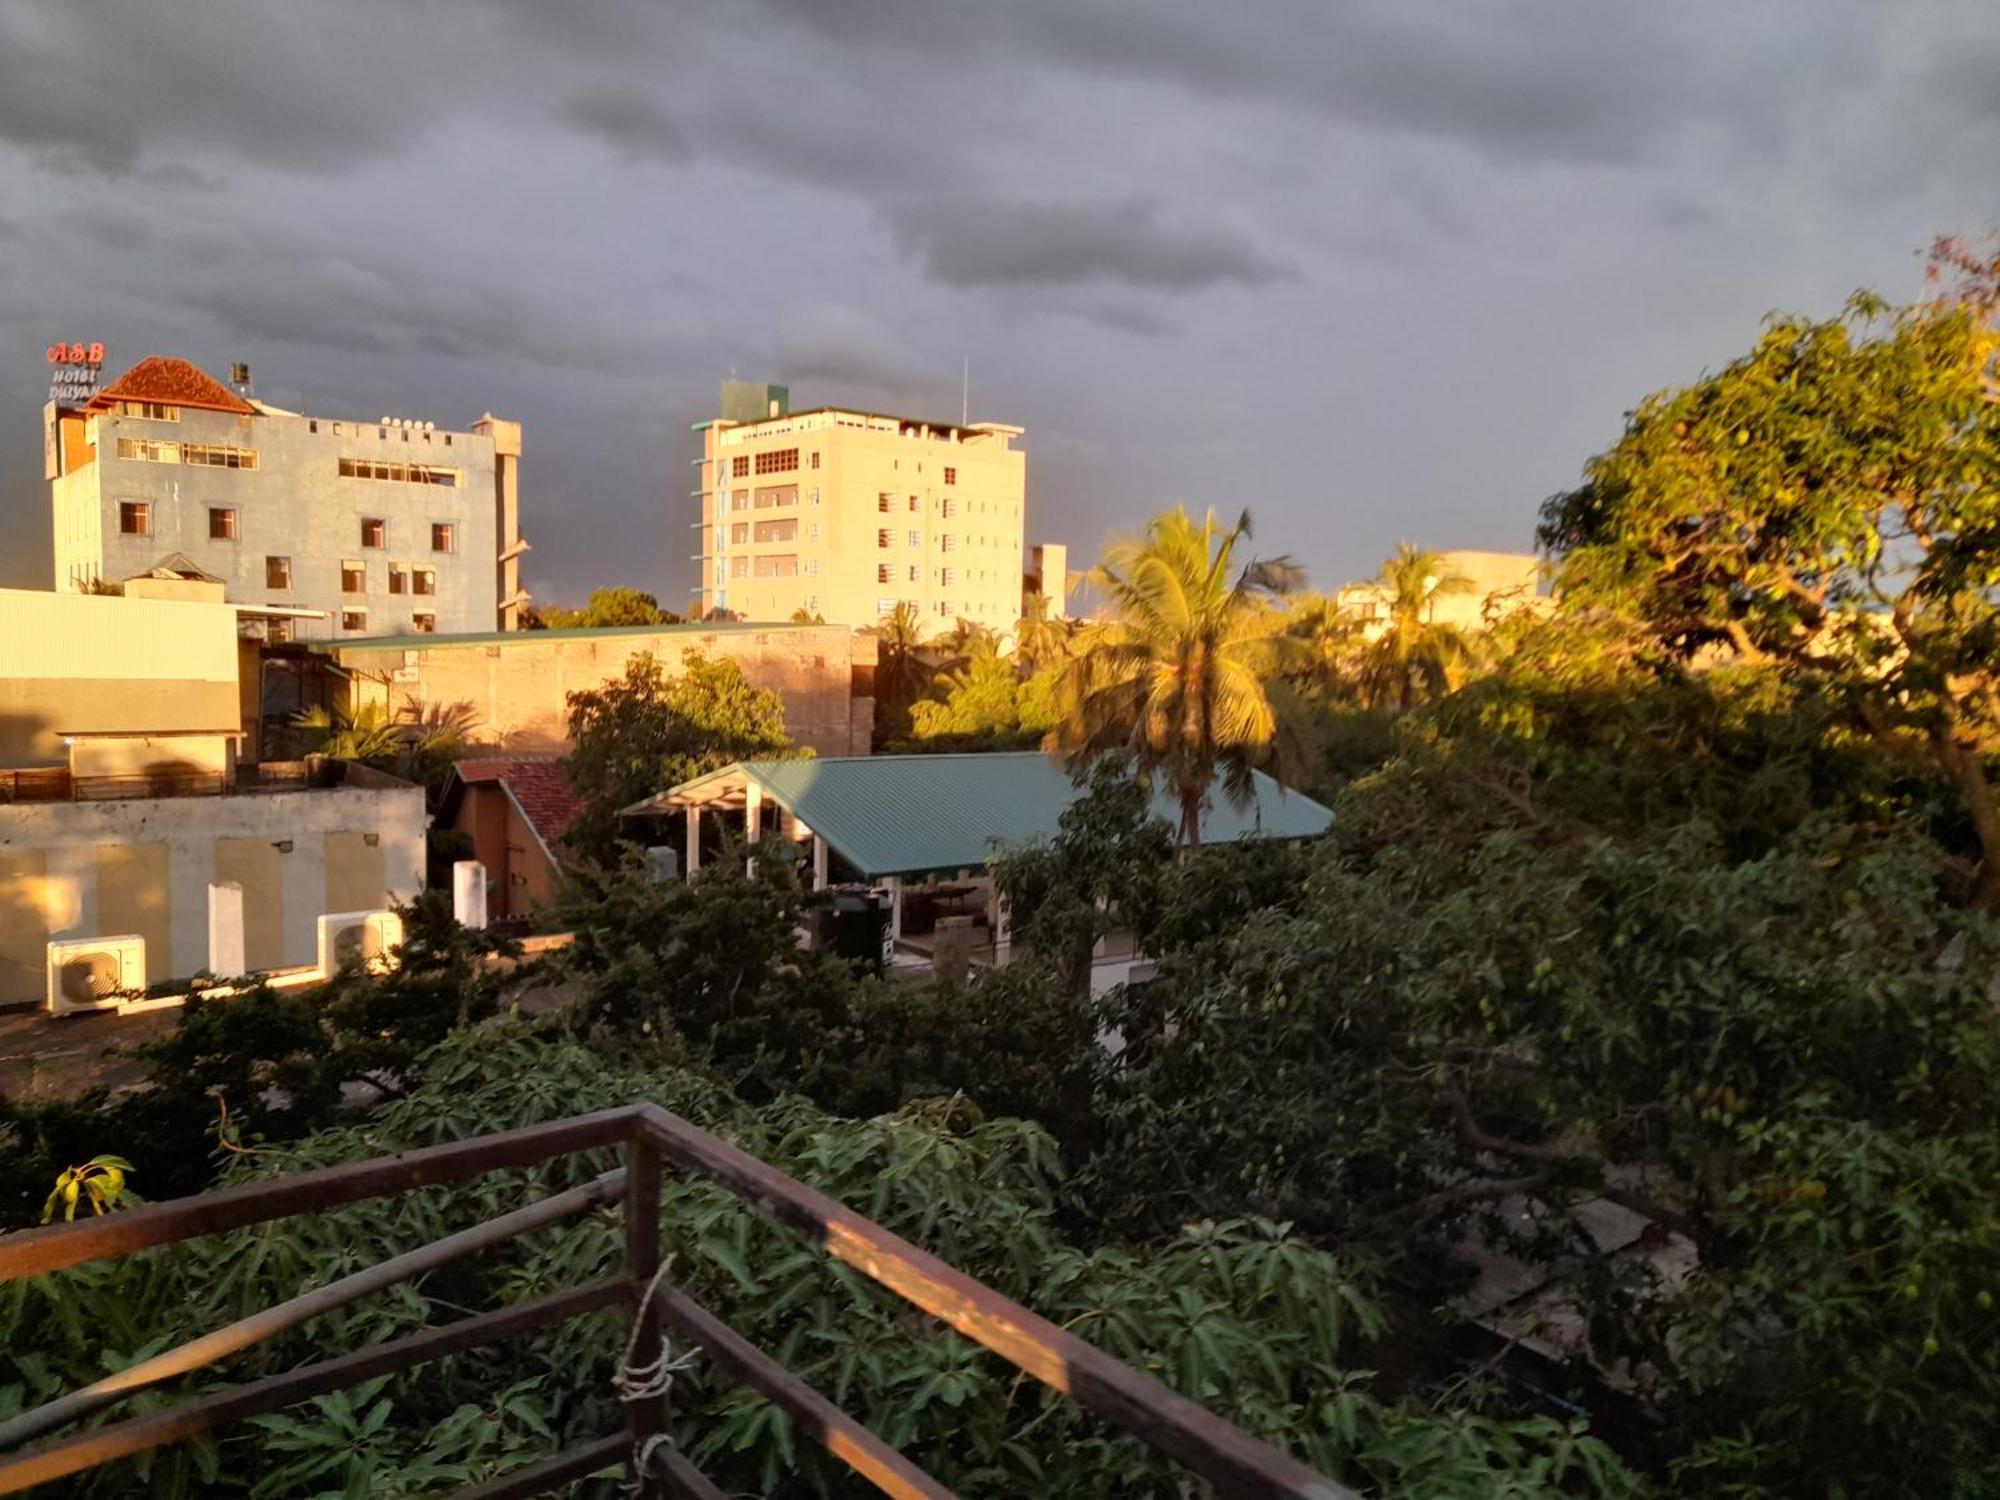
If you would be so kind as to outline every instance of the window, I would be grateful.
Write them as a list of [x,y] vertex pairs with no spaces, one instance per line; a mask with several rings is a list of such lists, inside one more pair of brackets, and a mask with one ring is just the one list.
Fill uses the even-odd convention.
[[913,529],[907,532],[907,545],[914,548],[921,546],[921,531]]
[[947,533],[941,535],[939,539],[939,551],[948,553],[954,550],[954,538],[952,534]]
[[798,499],[797,485],[759,487],[755,492],[753,508],[762,509],[796,506]]
[[940,584],[947,587],[954,585],[955,580],[955,570],[947,567],[940,570]]
[[341,629],[352,631],[365,631],[367,627],[367,619],[365,610],[357,609],[344,609],[341,613]]
[[819,487],[813,486],[810,492],[810,500],[812,505],[817,506],[821,504],[821,493]]
[[878,512],[883,513],[891,513],[893,506],[893,496],[889,493],[883,492],[878,494]]
[[[819,451],[815,450],[810,453],[810,468],[813,470],[819,470],[821,463],[821,455]],[[817,491],[815,491],[815,502],[817,499]]]
[[920,568],[916,565],[909,565],[907,569],[907,581],[914,583],[920,581],[921,573]]
[[821,569],[820,560],[814,559],[807,562],[805,571],[812,576],[819,576]]
[[755,523],[752,540],[757,543],[786,542],[796,541],[799,523],[794,519],[762,521]]
[[882,529],[877,532],[879,548],[889,548],[893,546],[894,540],[893,532],[888,529]]
[[749,508],[750,492],[746,490],[737,490],[732,495],[730,508],[734,511],[741,511]]
[[208,534],[210,539],[233,541],[237,539],[237,511],[233,508],[209,507],[208,512]]
[[734,545],[742,545],[747,544],[749,537],[749,522],[739,522],[732,525],[730,529],[730,542]]
[[383,518],[365,517],[360,520],[360,545],[366,549],[380,549],[386,545],[385,537],[386,526]]
[[[357,459],[344,457],[338,460],[338,471],[341,476],[376,481],[402,482],[458,488],[461,472],[454,468],[427,465]],[[254,462],[244,467],[255,467]]]
[[409,570],[402,564],[391,564],[388,570],[388,592],[393,595],[401,595],[409,592]]
[[291,566],[289,557],[266,556],[266,588],[274,590],[288,590],[291,586]]
[[120,437],[117,444],[117,456],[122,459],[164,463],[180,463],[180,445],[176,443]]
[[181,447],[181,463],[189,465],[233,469],[255,470],[259,467],[257,450],[223,445],[184,443]]
[[876,613],[878,617],[883,618],[889,617],[895,613],[898,601],[893,598],[878,598],[875,602]]
[[749,473],[749,455],[737,455],[731,461],[731,477],[747,477]]
[[121,534],[143,536],[151,534],[151,504],[144,502],[119,502],[119,525]]
[[[818,595],[808,596],[806,603],[807,611],[812,614],[818,614],[820,603]],[[816,665],[823,665],[823,661],[816,659]]]
[[433,523],[431,527],[431,547],[434,552],[449,553],[455,551],[455,525],[451,523]]
[[317,420],[311,420],[309,423],[309,431],[313,434],[317,434],[319,430],[319,424]]
[[432,613],[413,613],[411,617],[412,629],[414,633],[435,633],[436,627],[436,615]]
[[163,421],[180,421],[180,407],[161,403],[137,401],[120,401],[117,408],[119,415],[124,417]]
[[885,563],[878,564],[877,575],[878,585],[892,582],[892,565]]
[[950,498],[946,498],[941,501],[941,512],[944,517],[950,518],[956,514],[956,502]]
[[810,523],[808,527],[808,540],[816,541],[820,539],[821,533],[821,529],[819,523]]
[[748,576],[748,563],[749,559],[745,556],[738,556],[730,559],[730,577],[740,578]]
[[434,569],[421,567],[412,569],[411,578],[411,591],[414,595],[425,596],[433,596],[436,592],[436,574]]
[[908,496],[907,510],[911,513],[916,513],[920,512],[921,506],[920,497],[915,494]]
[[948,486],[955,485],[957,481],[956,470],[955,466],[945,466],[943,470],[943,483]]
[[343,423],[336,421],[331,424],[331,430],[334,435],[341,435],[343,432]]
[[358,594],[366,591],[366,573],[363,563],[352,561],[344,561],[341,566],[341,586],[343,594]]
[[759,452],[755,458],[755,471],[758,475],[793,471],[798,468],[799,448]]
[[762,578],[779,577],[783,578],[796,577],[798,573],[798,558],[795,554],[757,556],[753,560],[752,576]]

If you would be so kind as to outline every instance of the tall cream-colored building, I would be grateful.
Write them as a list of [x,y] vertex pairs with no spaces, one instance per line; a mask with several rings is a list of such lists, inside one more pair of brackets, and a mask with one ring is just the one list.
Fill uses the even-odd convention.
[[1025,454],[1014,445],[1024,429],[995,423],[950,424],[829,407],[791,413],[785,387],[732,382],[724,386],[721,416],[696,426],[703,434],[696,611],[719,610],[749,620],[785,620],[801,609],[835,624],[871,626],[907,601],[933,635],[963,618],[1001,632],[1011,630],[1019,616],[1023,578]]

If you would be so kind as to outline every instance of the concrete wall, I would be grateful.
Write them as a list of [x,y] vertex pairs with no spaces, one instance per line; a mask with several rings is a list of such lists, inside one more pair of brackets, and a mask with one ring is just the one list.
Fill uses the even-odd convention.
[[[415,612],[435,613],[439,632],[491,630],[499,623],[498,583],[512,571],[498,564],[498,527],[517,509],[510,456],[497,458],[493,431],[420,432],[363,422],[272,413],[255,417],[181,407],[179,420],[153,420],[103,413],[86,419],[94,460],[53,481],[56,589],[75,590],[95,576],[117,581],[148,570],[168,553],[179,552],[225,583],[229,600],[324,610],[325,620],[297,622],[298,639],[383,635],[409,630]],[[257,468],[231,469],[118,458],[119,438],[255,449]],[[341,457],[458,469],[456,487],[341,476]],[[437,592],[427,597],[388,593],[389,563],[436,570]],[[152,506],[150,535],[120,534],[120,501],[143,501]],[[209,508],[236,510],[236,539],[210,539]],[[289,557],[293,584],[284,591],[266,586],[266,558]],[[341,564],[350,560],[364,563],[367,588],[358,596],[342,593]],[[385,547],[362,548],[360,526],[363,516],[386,521]],[[442,555],[431,550],[431,522],[455,525],[455,549]],[[342,631],[343,608],[365,611],[364,628]],[[519,447],[519,427],[498,423],[503,444]]]
[[567,747],[567,693],[598,687],[622,675],[632,656],[650,652],[671,675],[689,651],[737,661],[749,682],[780,694],[791,738],[823,755],[868,754],[873,727],[873,698],[853,696],[857,666],[872,681],[876,642],[841,626],[733,625],[520,632],[457,641],[442,639],[339,647],[334,652],[342,667],[356,675],[356,695],[391,707],[470,704],[477,723],[476,740],[517,752],[559,752]]
[[[718,424],[706,430],[702,476],[703,574],[697,607],[715,604],[748,619],[785,619],[802,606],[832,622],[872,626],[901,599],[914,605],[928,634],[942,633],[960,616],[1001,631],[1011,630],[1019,616],[1023,555],[1026,454],[1011,446],[1011,433],[931,425],[848,412],[822,410],[740,427]],[[757,475],[757,455],[798,450],[798,469]],[[758,542],[757,522],[796,519],[795,540]],[[796,576],[757,577],[759,559],[797,557]],[[748,476],[734,474],[737,458],[747,458]],[[789,503],[760,506],[757,501],[787,498]]]
[[203,797],[0,805],[0,1003],[40,999],[44,993],[44,947],[51,939],[140,933],[148,939],[149,981],[188,977],[207,963],[207,886],[212,881],[237,880],[244,885],[247,960],[254,968],[299,966],[315,962],[316,918],[326,912],[375,908],[415,896],[424,883],[426,819],[422,789],[394,782],[383,785]]
[[241,728],[235,611],[219,604],[0,589],[0,769],[67,764],[64,734],[156,732],[166,734],[218,733]]

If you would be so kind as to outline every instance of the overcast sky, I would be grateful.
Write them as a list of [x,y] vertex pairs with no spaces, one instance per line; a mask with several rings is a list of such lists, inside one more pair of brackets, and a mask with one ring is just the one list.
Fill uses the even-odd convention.
[[51,340],[103,340],[116,371],[152,352],[188,356],[218,375],[247,359],[265,400],[364,419],[389,412],[461,427],[487,410],[523,421],[527,581],[540,599],[574,601],[595,584],[630,583],[685,603],[693,437],[727,375],[789,382],[795,406],[841,403],[955,419],[968,355],[972,416],[1027,428],[1030,540],[1065,540],[1081,558],[1167,502],[1252,510],[1260,550],[1293,552],[1323,585],[1370,572],[1400,538],[1438,547],[1526,548],[1538,503],[1616,436],[1624,409],[1745,349],[1768,309],[1832,312],[1857,285],[1912,296],[1930,237],[2000,221],[2000,17],[1989,0],[1793,0],[1789,3],[1214,0],[714,0],[705,4],[523,0],[10,0],[0,30],[0,582],[47,586],[52,572],[39,426]]

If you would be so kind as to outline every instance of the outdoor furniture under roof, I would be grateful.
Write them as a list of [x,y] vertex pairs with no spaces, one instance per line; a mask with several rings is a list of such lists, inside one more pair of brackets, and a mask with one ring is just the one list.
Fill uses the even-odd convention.
[[[1060,815],[1081,793],[1061,764],[1040,752],[901,755],[737,762],[625,808],[625,816],[662,816],[680,811],[748,811],[752,800],[776,805],[826,843],[865,880],[985,867],[997,844],[1008,845],[1057,834]],[[1253,799],[1239,809],[1217,781],[1200,824],[1203,844],[1232,843],[1251,838],[1292,839],[1322,835],[1332,823],[1329,808],[1256,772]],[[1179,823],[1179,808],[1169,792],[1154,789],[1153,812],[1172,826]]]

